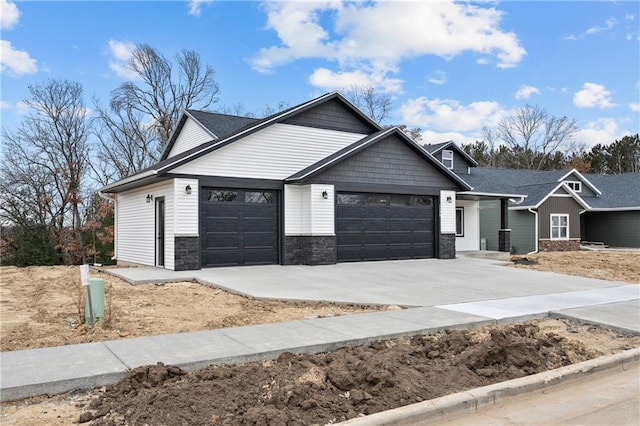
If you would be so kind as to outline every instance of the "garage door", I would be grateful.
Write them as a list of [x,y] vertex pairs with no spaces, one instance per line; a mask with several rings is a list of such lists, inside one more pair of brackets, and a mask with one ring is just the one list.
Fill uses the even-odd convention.
[[425,258],[434,257],[434,204],[433,197],[408,195],[338,192],[337,197],[337,257],[340,262],[379,260]]
[[251,265],[274,264],[278,263],[278,213],[277,192],[268,190],[250,190],[215,188],[202,188],[200,204],[201,244],[202,267],[242,265]]

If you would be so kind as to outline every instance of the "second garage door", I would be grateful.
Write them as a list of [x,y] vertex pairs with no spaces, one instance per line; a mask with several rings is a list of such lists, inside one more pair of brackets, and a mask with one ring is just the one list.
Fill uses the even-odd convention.
[[337,221],[336,225],[337,243],[337,258],[339,262],[425,258],[434,257],[434,197],[413,195],[360,193],[338,192],[337,197]]
[[202,243],[201,248],[202,267],[244,265],[278,264],[278,214],[277,191],[244,189],[204,188],[201,192],[200,206],[201,212],[200,218]]

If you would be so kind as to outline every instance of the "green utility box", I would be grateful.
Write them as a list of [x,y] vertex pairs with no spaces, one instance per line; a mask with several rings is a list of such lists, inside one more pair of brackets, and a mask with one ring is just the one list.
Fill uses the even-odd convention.
[[93,311],[93,317],[94,321],[104,320],[104,305],[105,283],[104,279],[100,278],[90,278],[89,282],[89,286],[86,287],[85,302],[85,323],[91,323],[91,311],[89,303],[89,292],[91,296],[91,307]]

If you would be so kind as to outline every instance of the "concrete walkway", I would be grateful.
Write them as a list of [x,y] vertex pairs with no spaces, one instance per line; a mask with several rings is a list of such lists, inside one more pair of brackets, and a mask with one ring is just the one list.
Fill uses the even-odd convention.
[[321,300],[352,303],[372,303],[422,306],[417,308],[188,333],[154,336],[114,341],[0,353],[0,400],[6,401],[45,393],[52,394],[79,388],[88,388],[116,382],[132,368],[161,361],[191,370],[218,363],[233,363],[275,358],[282,352],[320,352],[382,339],[455,328],[468,328],[549,315],[566,316],[640,334],[640,286],[509,268],[500,263],[473,259],[457,259],[451,262],[438,260],[344,264],[327,267],[260,267],[226,268],[180,273],[154,268],[133,268],[109,271],[135,281],[155,282],[194,279],[255,297],[303,300]]

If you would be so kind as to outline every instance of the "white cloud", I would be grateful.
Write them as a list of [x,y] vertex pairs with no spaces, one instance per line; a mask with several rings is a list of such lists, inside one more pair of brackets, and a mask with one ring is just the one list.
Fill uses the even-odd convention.
[[630,103],[629,106],[630,109],[634,112],[640,112],[640,103]]
[[314,86],[326,90],[338,90],[354,86],[371,86],[377,88],[386,93],[396,93],[401,91],[403,80],[388,77],[385,72],[367,72],[362,70],[334,72],[325,68],[320,68],[315,70],[309,78],[309,82]]
[[615,119],[611,118],[602,118],[586,123],[577,133],[575,137],[576,142],[585,144],[587,149],[589,149],[595,145],[600,144],[608,145],[618,139],[621,139],[624,135],[631,134],[631,131],[624,129],[620,129]]
[[432,72],[430,76],[428,77],[428,81],[433,84],[440,85],[445,84],[447,81],[447,74],[443,71],[439,70],[435,70],[437,71]]
[[12,109],[13,107],[13,105],[9,102],[2,100],[0,100],[0,109]]
[[583,85],[583,89],[575,93],[573,99],[574,105],[580,108],[610,108],[615,106],[611,98],[611,92],[602,85],[588,82]]
[[191,0],[188,5],[189,10],[188,13],[193,16],[199,17],[201,13],[201,6],[204,4],[209,4],[213,3],[213,0]]
[[433,55],[449,59],[466,52],[481,54],[485,60],[493,59],[499,68],[515,67],[526,54],[515,33],[504,31],[499,27],[504,14],[494,8],[450,1],[426,2],[338,2],[334,1],[316,2],[288,2],[274,1],[266,4],[268,17],[267,28],[275,30],[280,40],[280,44],[262,48],[251,61],[253,68],[261,72],[269,72],[281,65],[305,58],[319,58],[336,62],[340,73],[348,73],[365,68],[369,74],[394,69],[404,60],[427,55]]
[[109,52],[113,57],[109,64],[109,68],[119,76],[126,79],[133,80],[139,78],[139,76],[127,66],[131,60],[133,51],[136,46],[134,43],[114,40],[113,39],[108,41],[109,47]]
[[4,40],[0,40],[0,70],[3,72],[8,71],[11,75],[20,76],[26,74],[33,74],[38,71],[36,59],[31,58],[28,52],[14,49],[9,41]]
[[429,99],[424,96],[406,101],[400,108],[402,122],[410,126],[417,126],[429,131],[441,131],[459,133],[470,133],[478,136],[484,126],[493,127],[508,113],[499,103],[491,101],[479,101],[464,105],[455,100],[443,99]]
[[531,97],[532,95],[536,94],[540,94],[540,90],[536,87],[528,85],[521,85],[518,90],[515,94],[515,99],[521,100],[522,99],[527,99]]
[[586,34],[590,35],[595,34],[599,32],[606,31],[613,29],[616,25],[617,24],[617,20],[613,18],[610,18],[605,21],[605,25],[603,26],[593,26],[589,28],[586,30]]
[[15,4],[6,0],[0,0],[0,28],[5,29],[10,29],[14,27],[18,22],[21,13],[20,12]]

